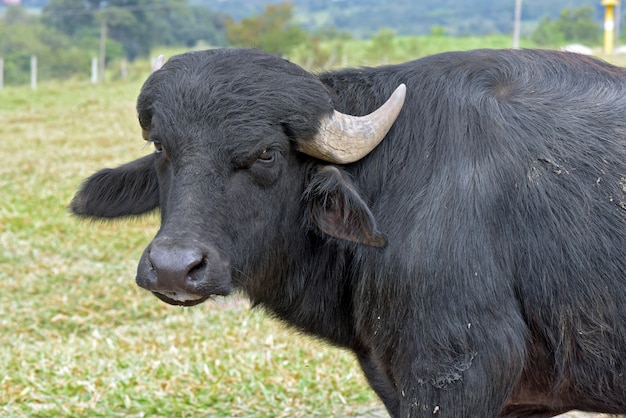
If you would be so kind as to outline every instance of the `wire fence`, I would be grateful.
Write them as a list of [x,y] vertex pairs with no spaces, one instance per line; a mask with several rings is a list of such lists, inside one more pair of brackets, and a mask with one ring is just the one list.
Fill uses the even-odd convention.
[[[114,62],[106,67],[100,66],[98,58],[93,57],[90,62],[86,62],[84,66],[84,71],[75,73],[69,74],[67,78],[88,82],[95,84],[105,82],[105,75],[110,79],[120,79],[125,80],[132,74],[137,73],[144,70],[130,65],[125,58]],[[21,77],[10,79],[6,76],[6,71],[8,66],[18,64],[0,56],[0,90],[9,85],[22,85],[27,84],[29,79],[31,89],[36,90],[39,82],[43,80],[47,81],[59,78],[47,75],[46,67],[51,67],[55,64],[52,62],[41,62],[37,55],[29,55],[30,65],[24,66],[24,62],[20,62],[20,68],[28,67],[20,71]],[[27,78],[25,72],[28,72],[29,76]]]

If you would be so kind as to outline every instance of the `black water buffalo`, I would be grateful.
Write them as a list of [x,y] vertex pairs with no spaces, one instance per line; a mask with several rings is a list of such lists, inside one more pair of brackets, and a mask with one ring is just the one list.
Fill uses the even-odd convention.
[[161,228],[139,261],[136,282],[170,304],[192,305],[241,288],[252,301],[298,329],[354,351],[369,382],[393,416],[495,417],[550,416],[573,409],[626,414],[626,70],[572,53],[525,50],[484,50],[436,55],[400,65],[340,70],[314,75],[285,60],[251,50],[216,50],[176,55],[147,79],[136,105],[144,139],[154,144],[154,153],[116,168],[103,170],[88,178],[70,205],[76,215],[103,218],[140,214],[160,206]]

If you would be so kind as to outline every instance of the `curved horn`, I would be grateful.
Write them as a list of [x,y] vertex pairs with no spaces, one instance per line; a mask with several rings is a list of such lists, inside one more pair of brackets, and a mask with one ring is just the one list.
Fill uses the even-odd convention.
[[332,163],[345,164],[357,161],[369,154],[383,139],[395,121],[404,103],[406,92],[405,84],[400,84],[387,101],[375,111],[367,115],[359,117],[347,115],[336,111],[330,116],[322,120],[317,134],[311,140],[298,141],[298,150],[309,155]]

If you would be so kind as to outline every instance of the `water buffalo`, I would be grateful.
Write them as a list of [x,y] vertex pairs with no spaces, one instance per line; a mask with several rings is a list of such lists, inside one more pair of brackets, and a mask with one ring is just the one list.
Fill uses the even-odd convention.
[[283,59],[253,50],[224,49],[189,53],[173,57],[146,80],[136,106],[144,139],[154,145],[154,153],[119,167],[99,171],[86,180],[70,205],[73,212],[85,217],[108,218],[140,214],[159,207],[162,226],[139,260],[136,283],[169,304],[193,305],[238,287],[255,303],[296,328],[354,352],[368,380],[392,416],[498,417],[547,417],[572,409],[626,414],[626,70],[579,54],[532,50],[482,50],[439,54],[399,65],[338,70],[315,75]]

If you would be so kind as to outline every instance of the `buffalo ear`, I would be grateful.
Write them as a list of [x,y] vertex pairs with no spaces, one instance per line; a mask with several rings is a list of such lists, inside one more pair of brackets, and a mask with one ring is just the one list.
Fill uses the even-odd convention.
[[377,247],[384,247],[387,242],[386,238],[376,229],[374,217],[367,205],[359,195],[351,181],[335,166],[322,166],[313,174],[305,191],[305,200],[308,205],[308,211],[313,223],[328,235],[345,240]]
[[98,218],[112,218],[133,215],[139,215],[149,211],[159,206],[159,189],[156,171],[154,164],[154,155],[149,155],[113,169],[103,169],[90,176],[82,185],[70,204],[70,210],[77,215]]

